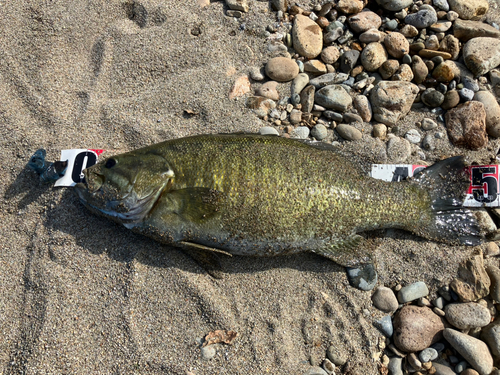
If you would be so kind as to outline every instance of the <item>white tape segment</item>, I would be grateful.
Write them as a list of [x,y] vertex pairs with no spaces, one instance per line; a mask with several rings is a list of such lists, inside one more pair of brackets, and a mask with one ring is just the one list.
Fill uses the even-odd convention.
[[61,160],[63,161],[68,160],[68,166],[63,177],[62,177],[56,181],[54,186],[59,187],[69,187],[73,186],[77,183],[83,181],[83,170],[95,164],[99,156],[104,150],[96,149],[70,149],[70,150],[61,150]]
[[[481,166],[469,166],[470,183],[463,206],[468,207],[500,207],[499,182],[499,165],[485,165]],[[401,164],[373,164],[371,172],[371,177],[387,181],[400,181],[408,177],[412,177],[416,173],[426,167],[421,165]]]

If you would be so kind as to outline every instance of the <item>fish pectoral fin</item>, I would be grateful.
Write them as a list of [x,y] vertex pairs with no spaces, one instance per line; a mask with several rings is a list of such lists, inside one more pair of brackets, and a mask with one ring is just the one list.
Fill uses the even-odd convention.
[[357,234],[352,235],[341,239],[333,239],[319,249],[315,249],[315,253],[325,257],[344,267],[353,267],[361,264],[372,263],[372,247],[369,242],[365,240],[365,238]]
[[180,241],[176,243],[181,244],[180,248],[181,247],[184,249],[191,250],[189,249],[196,250],[207,251],[219,253],[223,254],[227,256],[232,257],[232,254],[229,253],[223,250],[211,247],[206,246],[199,244],[186,241]]
[[[210,275],[216,279],[222,279],[224,275],[220,262],[219,258],[217,253],[225,253],[225,252],[214,249],[200,245],[182,241],[180,244],[183,251],[184,251],[192,258]],[[216,252],[213,250],[217,250]]]
[[221,200],[223,197],[223,193],[213,189],[201,187],[194,187],[168,191],[168,198],[175,203],[175,212],[188,222],[192,222],[199,223],[214,216],[219,212]]

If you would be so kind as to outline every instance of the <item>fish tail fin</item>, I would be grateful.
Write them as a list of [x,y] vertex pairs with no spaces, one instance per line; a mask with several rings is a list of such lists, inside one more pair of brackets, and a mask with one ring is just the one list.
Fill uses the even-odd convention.
[[431,219],[419,229],[417,234],[430,239],[446,243],[475,246],[482,243],[483,235],[478,219],[474,211],[462,206],[466,191],[469,185],[469,178],[464,159],[461,155],[442,160],[418,173],[412,181],[420,187],[425,189],[429,192],[431,199]]

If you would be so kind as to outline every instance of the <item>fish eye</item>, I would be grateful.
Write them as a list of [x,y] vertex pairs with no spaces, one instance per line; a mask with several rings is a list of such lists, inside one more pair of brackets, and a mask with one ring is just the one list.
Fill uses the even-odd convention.
[[116,165],[116,160],[112,158],[111,158],[107,160],[105,164],[105,168],[111,168]]

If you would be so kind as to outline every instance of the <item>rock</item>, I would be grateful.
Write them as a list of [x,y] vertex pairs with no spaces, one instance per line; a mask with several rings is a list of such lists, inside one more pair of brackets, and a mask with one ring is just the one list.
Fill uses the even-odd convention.
[[426,348],[420,352],[419,357],[420,361],[424,363],[428,362],[433,361],[438,358],[438,352],[433,348]]
[[373,137],[381,139],[385,139],[387,135],[387,126],[384,124],[377,124],[373,125]]
[[388,53],[393,57],[399,59],[409,52],[409,43],[407,39],[400,33],[396,32],[393,32],[386,36],[384,40],[384,44],[386,48]]
[[271,9],[275,11],[280,11],[285,12],[287,9],[288,5],[288,1],[286,0],[270,0]]
[[497,319],[482,329],[481,334],[481,339],[487,343],[493,355],[496,359],[500,358],[500,320]]
[[396,72],[392,77],[392,80],[397,81],[405,81],[410,82],[413,80],[414,76],[411,67],[407,64],[401,64]]
[[302,112],[307,113],[313,112],[312,111],[314,105],[315,95],[315,87],[311,85],[308,85],[307,87],[303,89],[300,95],[301,101],[300,99],[301,108]]
[[300,126],[295,129],[294,130],[291,135],[292,138],[307,139],[310,133],[310,131],[308,127],[306,126]]
[[382,44],[377,42],[372,42],[367,45],[363,50],[361,54],[361,62],[363,66],[366,70],[371,72],[376,70],[386,61],[388,56],[387,52]]
[[497,267],[492,265],[488,265],[485,269],[490,279],[490,297],[494,302],[498,304],[500,301],[500,269]]
[[322,364],[323,368],[328,374],[333,375],[335,374],[335,370],[336,366],[328,359],[325,359]]
[[340,136],[345,139],[351,141],[359,140],[362,138],[362,134],[359,130],[354,127],[350,125],[344,124],[340,124],[335,128]]
[[336,7],[337,9],[338,10],[346,14],[350,14],[357,13],[361,12],[364,6],[363,2],[360,0],[339,0]]
[[317,140],[322,140],[327,137],[327,129],[324,125],[320,124],[316,124],[312,129],[311,132],[311,136]]
[[362,33],[370,29],[377,29],[381,26],[382,22],[380,16],[375,13],[371,11],[364,11],[357,14],[353,15],[348,18],[349,26],[350,24],[351,29],[357,33]]
[[458,278],[454,279],[450,284],[451,289],[456,293],[461,301],[468,302],[473,302],[488,295],[491,282],[485,270],[482,255],[478,254],[473,256],[461,264],[460,265],[458,271]]
[[292,109],[292,110],[290,113],[289,119],[291,124],[295,125],[301,122],[302,118],[302,111],[296,109]]
[[360,42],[366,43],[375,42],[382,42],[385,37],[385,34],[376,29],[369,29],[360,35],[359,38]]
[[460,51],[460,45],[459,41],[455,36],[451,35],[446,35],[441,41],[439,45],[439,50],[450,54],[452,60],[456,60],[458,58]]
[[430,30],[435,32],[438,33],[443,33],[447,31],[451,28],[453,22],[442,20],[430,26]]
[[349,50],[351,51],[346,51],[340,58],[340,70],[345,73],[349,73],[356,65],[357,62],[360,55],[360,52],[356,50]]
[[398,299],[400,303],[405,303],[413,301],[419,298],[427,296],[429,294],[429,290],[424,282],[417,282],[402,288],[398,293]]
[[299,73],[299,68],[296,62],[290,58],[282,57],[274,57],[269,60],[265,68],[267,76],[273,80],[280,82],[286,82],[294,79]]
[[417,36],[419,32],[418,33],[418,29],[411,25],[404,25],[402,29],[400,31],[402,35],[408,38],[412,38]]
[[229,99],[233,99],[244,95],[249,92],[250,92],[250,83],[249,78],[247,75],[243,75],[236,79],[236,80],[229,94]]
[[493,359],[487,345],[483,342],[473,337],[449,328],[444,329],[444,337],[457,352],[476,370],[482,375],[489,375],[493,369]]
[[352,113],[345,113],[343,116],[344,121],[347,123],[352,123],[357,122],[362,124],[363,123],[363,119],[359,115]]
[[434,108],[438,107],[443,103],[444,99],[444,95],[440,92],[432,88],[430,88],[422,92],[421,97],[422,102],[426,105],[431,108]]
[[391,137],[387,143],[387,154],[389,159],[394,163],[404,163],[408,159],[411,154],[411,146],[408,140],[402,138],[396,137]]
[[435,67],[432,73],[432,77],[436,79],[439,82],[445,82],[445,83],[449,82],[454,79],[455,74],[452,67],[444,62],[440,64],[436,67]]
[[387,367],[388,373],[392,375],[403,375],[403,369],[402,371],[403,363],[402,365],[403,359],[404,358],[396,357],[392,357],[389,362],[388,366]]
[[393,11],[396,12],[408,7],[413,4],[413,0],[377,0],[377,3],[385,9],[389,11]]
[[428,69],[426,65],[420,56],[416,55],[415,54],[412,58],[412,66],[411,64],[413,75],[414,73],[414,82],[418,84],[422,83],[424,81],[428,74]]
[[327,70],[325,64],[319,60],[313,59],[304,63],[304,71],[317,75],[319,74],[323,74],[327,73]]
[[309,84],[309,76],[305,73],[299,73],[295,78],[292,83],[291,88],[291,93],[292,95],[296,94],[300,94],[303,89]]
[[444,365],[440,363],[435,362],[431,365],[433,365],[435,371],[435,375],[456,375],[456,372],[450,367],[446,365]]
[[352,100],[350,96],[347,92],[342,86],[338,85],[330,85],[324,87],[317,91],[315,95],[315,99],[316,103],[326,108],[340,111],[344,112],[352,105]]
[[265,77],[262,71],[262,69],[254,67],[255,68],[251,68],[249,72],[250,78],[255,81],[260,81],[264,80]]
[[[344,34],[344,31],[342,27],[336,27],[326,32],[323,36],[324,44],[328,45],[334,42]],[[332,23],[331,25],[336,25]]]
[[440,107],[444,109],[444,110],[448,110],[457,106],[460,102],[460,97],[457,91],[456,90],[452,90],[447,92],[444,96],[444,100]]
[[415,98],[419,90],[417,86],[412,83],[403,81],[381,81],[371,90],[370,97],[370,101],[372,105],[374,119],[389,126],[393,126],[403,117],[408,113]]
[[321,53],[323,45],[323,33],[319,25],[308,17],[298,14],[295,17],[292,30],[293,46],[296,52],[300,55],[307,58],[312,59],[316,57]]
[[370,122],[372,118],[372,110],[371,105],[368,99],[365,95],[359,95],[354,98],[353,103],[354,107],[364,122]]
[[499,65],[500,65],[500,39],[487,37],[478,37],[469,40],[463,48],[463,55],[465,64],[474,75],[477,76],[485,74]]
[[375,307],[380,310],[386,312],[393,312],[397,310],[399,306],[398,301],[393,291],[389,288],[382,286],[377,288],[372,296],[372,301]]
[[305,375],[328,375],[328,374],[325,370],[318,366],[313,366],[307,370],[304,374]]
[[484,106],[486,114],[486,128],[488,135],[496,138],[500,137],[500,106],[497,101],[494,95],[487,91],[477,91],[474,96],[474,100],[481,102]]
[[[353,268],[347,267],[346,268],[347,275],[350,285],[356,288],[364,291],[368,291],[372,290],[375,286],[378,279],[376,271],[374,265],[370,263]],[[336,129],[339,133],[344,139],[353,140],[358,140],[356,131],[361,135],[360,131],[349,125],[339,124]],[[352,138],[350,139],[346,138],[345,136]]]
[[328,347],[326,354],[329,360],[337,366],[343,366],[347,361],[347,356],[345,351],[343,351],[338,347],[334,345],[332,345]]
[[478,19],[488,11],[489,6],[487,0],[448,0],[449,5],[451,9],[457,13],[461,19],[467,20],[474,19]]
[[259,134],[262,135],[279,135],[278,131],[273,127],[269,126],[264,126],[259,129]]
[[460,40],[465,42],[473,38],[480,37],[485,37],[500,38],[500,31],[494,27],[486,23],[477,21],[471,21],[458,19],[454,22],[453,29],[453,35]]
[[436,35],[430,35],[426,41],[424,42],[426,48],[432,50],[437,50],[439,47],[439,41]]
[[447,12],[448,10],[449,12],[449,5],[447,1],[448,0],[433,0],[433,5],[439,9]]
[[399,60],[389,59],[382,64],[378,70],[383,79],[387,79],[392,77],[395,74],[399,67]]
[[256,95],[266,97],[273,100],[278,101],[279,99],[279,95],[277,91],[277,84],[279,84],[275,81],[268,81],[256,90]]
[[445,308],[446,318],[448,322],[458,329],[467,329],[484,327],[490,323],[491,316],[487,308],[477,303],[470,302],[468,303],[454,303],[446,305]]
[[486,115],[483,104],[475,101],[471,101],[460,105],[448,111],[445,116],[448,133],[450,140],[454,145],[468,148],[474,150],[480,149],[486,145],[488,141],[486,130],[486,122],[485,124]]
[[438,20],[436,12],[432,6],[428,5],[422,5],[419,9],[419,11],[415,13],[410,14],[405,17],[405,23],[413,26],[417,28],[417,29],[421,29],[426,28],[437,22]]
[[270,111],[276,107],[276,103],[272,100],[264,97],[253,96],[247,98],[246,104],[247,108],[252,109],[255,114],[260,118],[263,118],[268,115]]
[[410,129],[405,135],[405,139],[407,139],[410,143],[419,145],[421,141],[421,136],[418,131],[419,130],[414,129]]
[[472,100],[474,96],[474,92],[464,87],[460,91],[459,89],[459,94],[462,100],[463,99],[465,101],[470,101]]
[[321,60],[326,64],[333,64],[339,59],[340,55],[340,53],[337,47],[333,46],[329,46],[329,47],[324,48],[321,53]]
[[393,334],[393,327],[392,320],[391,316],[388,315],[378,320],[373,322],[373,325],[382,333],[387,337],[390,338]]
[[432,344],[440,340],[444,329],[444,325],[440,317],[433,313],[431,309],[427,307],[421,307],[412,305],[403,306],[395,315],[394,320],[394,330],[393,341],[397,348],[405,352],[416,352],[424,349],[428,347]]
[[248,12],[249,10],[248,0],[226,0],[226,3],[229,8],[229,9],[244,12]]
[[450,53],[442,51],[436,51],[427,49],[423,49],[419,50],[418,55],[419,53],[419,56],[424,58],[431,59],[435,57],[439,56],[446,60],[451,58],[452,57]]
[[327,73],[315,78],[311,79],[309,83],[314,86],[318,89],[329,85],[338,84],[343,82],[347,80],[349,76],[347,74],[343,73]]
[[213,358],[215,356],[216,352],[215,346],[211,345],[207,345],[209,346],[202,347],[201,350],[201,355],[204,360],[209,360]]

